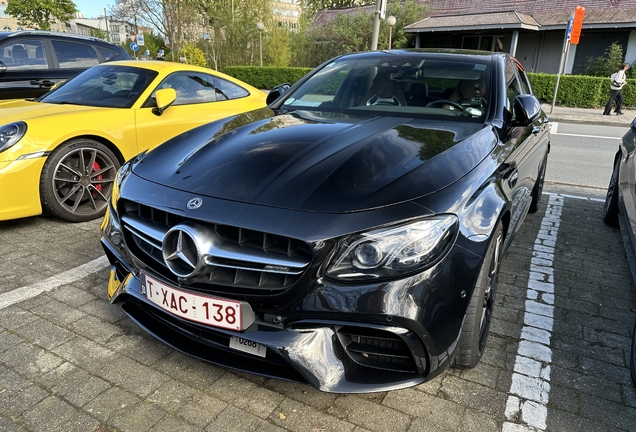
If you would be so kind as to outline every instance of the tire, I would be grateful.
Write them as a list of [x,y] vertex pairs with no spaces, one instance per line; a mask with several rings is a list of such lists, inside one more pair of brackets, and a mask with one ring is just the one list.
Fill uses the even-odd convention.
[[607,192],[604,206],[603,221],[608,225],[616,227],[619,225],[618,212],[619,214],[618,203],[618,185],[619,167],[621,158],[617,157],[615,161],[613,170]]
[[71,222],[82,222],[98,218],[104,215],[108,202],[112,193],[115,176],[120,164],[114,153],[101,143],[91,139],[78,138],[66,142],[53,151],[45,163],[40,180],[40,194],[43,210],[48,213]]
[[500,223],[494,232],[484,258],[466,315],[459,340],[454,360],[454,367],[462,369],[473,368],[479,363],[484,352],[495,303],[500,263],[501,262],[504,237]]
[[538,210],[542,195],[543,188],[545,179],[545,175],[547,167],[547,153],[540,168],[538,177],[533,189],[532,194],[532,200],[528,212],[530,213],[534,213]]

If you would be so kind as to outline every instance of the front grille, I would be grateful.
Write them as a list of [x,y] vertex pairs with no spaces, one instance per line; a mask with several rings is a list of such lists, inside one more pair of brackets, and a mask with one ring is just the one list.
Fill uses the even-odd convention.
[[[122,228],[127,245],[131,252],[155,272],[174,284],[187,286],[191,289],[207,293],[225,293],[264,296],[278,294],[290,288],[300,279],[310,264],[313,255],[308,245],[302,241],[282,236],[259,231],[212,223],[190,220],[184,217],[126,200],[120,200]],[[176,272],[167,265],[162,252],[164,239],[169,230],[177,225],[193,227],[198,237],[203,238],[211,245],[209,251],[190,252],[184,251],[191,259],[200,263],[200,268],[191,276]]]
[[337,329],[338,336],[346,352],[353,361],[361,365],[375,368],[401,372],[417,373],[417,369],[411,351],[405,341],[399,336],[388,331],[378,329],[370,328],[348,326]]

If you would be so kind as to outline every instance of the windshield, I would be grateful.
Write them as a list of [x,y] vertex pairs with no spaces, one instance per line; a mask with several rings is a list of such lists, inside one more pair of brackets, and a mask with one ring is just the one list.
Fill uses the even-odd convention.
[[363,111],[379,115],[405,115],[417,117],[441,116],[450,120],[467,121],[483,121],[490,97],[490,73],[489,58],[482,57],[477,60],[443,58],[412,54],[402,54],[389,59],[385,56],[373,58],[363,58],[352,56],[340,58],[328,64],[297,89],[283,102],[282,109],[319,109],[323,111]]
[[49,103],[118,108],[128,108],[132,106],[139,96],[158,74],[154,71],[140,68],[112,65],[94,66],[43,96],[39,101]]

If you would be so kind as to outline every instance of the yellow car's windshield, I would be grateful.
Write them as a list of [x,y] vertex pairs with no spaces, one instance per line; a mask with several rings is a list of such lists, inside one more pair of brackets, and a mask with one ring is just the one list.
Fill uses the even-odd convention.
[[126,66],[107,65],[93,67],[76,76],[62,85],[49,92],[39,99],[40,102],[58,104],[67,104],[116,108],[128,108],[132,106],[139,96],[153,80],[158,73],[151,70]]

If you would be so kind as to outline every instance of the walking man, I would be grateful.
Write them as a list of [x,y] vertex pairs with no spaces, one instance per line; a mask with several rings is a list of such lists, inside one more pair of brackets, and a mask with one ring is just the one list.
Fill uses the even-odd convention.
[[626,82],[626,76],[625,72],[629,69],[629,63],[623,63],[620,70],[611,75],[611,86],[610,84],[611,93],[610,98],[606,106],[603,115],[610,115],[614,100],[616,100],[616,107],[614,111],[616,115],[623,115],[622,109],[623,99],[622,89]]

